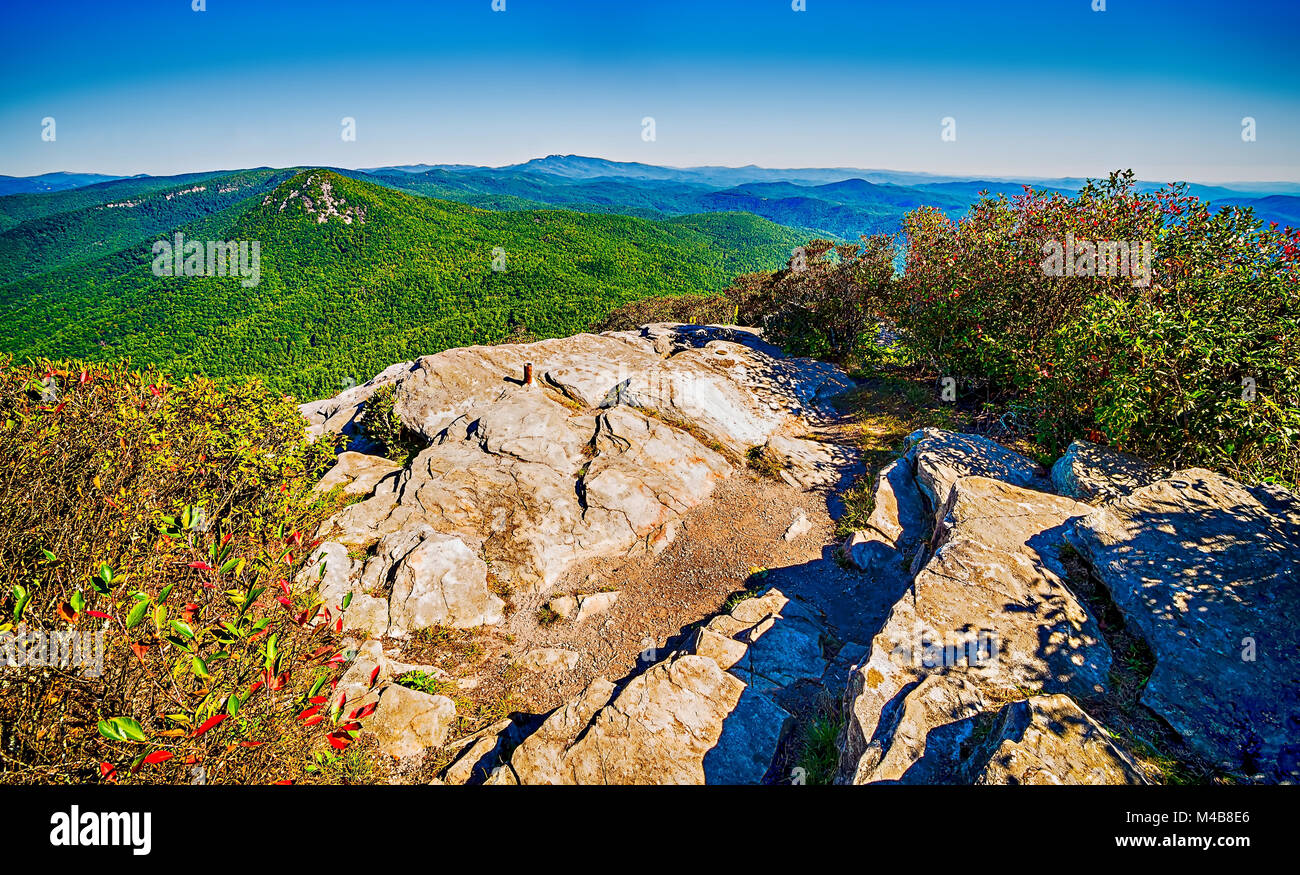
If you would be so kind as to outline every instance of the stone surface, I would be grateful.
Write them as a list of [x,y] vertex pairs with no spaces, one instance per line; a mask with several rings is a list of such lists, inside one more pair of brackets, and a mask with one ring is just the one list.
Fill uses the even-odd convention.
[[781,738],[793,720],[792,716],[768,697],[746,687],[733,709],[723,720],[722,731],[715,746],[705,754],[702,763],[706,783],[713,785],[755,785],[760,783],[768,771]]
[[342,714],[347,715],[371,703],[377,703],[377,710],[361,720],[363,732],[374,736],[379,750],[386,755],[401,759],[418,756],[428,749],[441,746],[446,740],[455,719],[456,710],[454,702],[446,696],[429,694],[397,685],[393,680],[410,671],[419,670],[435,678],[440,672],[436,667],[400,663],[388,657],[378,641],[372,640],[363,644],[334,691],[345,700]]
[[429,529],[394,569],[392,594],[390,598],[390,635],[401,636],[413,631],[435,625],[463,628],[502,622],[504,602],[487,589],[487,564],[459,538]]
[[1157,661],[1141,702],[1162,716],[1193,749],[1230,771],[1275,781],[1300,781],[1300,636],[1294,619],[1300,615],[1300,497],[1278,487],[1248,487],[1205,469],[1181,471],[1112,501],[1079,520],[1068,536],[1134,629],[1149,643]]
[[1051,468],[1051,477],[1054,488],[1061,495],[1092,503],[1101,503],[1124,495],[1168,475],[1168,470],[1150,464],[1136,457],[1082,440],[1075,440],[1066,452]]
[[552,752],[553,769],[533,771],[527,778],[519,762],[511,760],[523,783],[606,784],[704,784],[703,759],[722,735],[723,721],[737,705],[745,685],[707,658],[690,655],[670,657],[635,678],[607,705],[597,711],[586,728],[569,747]]
[[851,674],[846,699],[848,718],[839,780],[860,783],[900,779],[924,754],[925,740],[934,729],[988,709],[987,701],[1038,693],[1071,692],[1087,696],[1106,689],[1111,655],[1092,617],[1065,584],[1058,551],[1065,527],[1091,509],[1074,501],[982,477],[967,476],[954,481],[935,536],[936,552],[919,572],[874,639],[867,660]]
[[803,509],[797,510],[793,520],[781,537],[788,542],[797,539],[811,530],[812,525]]
[[500,756],[513,727],[512,722],[506,718],[468,737],[446,745],[443,749],[459,752],[454,762],[444,770],[440,777],[442,782],[449,785],[484,784],[496,769],[501,766]]
[[575,651],[563,648],[540,648],[528,652],[516,661],[515,665],[528,671],[550,673],[557,673],[571,670],[575,668],[581,655]]
[[1140,785],[1148,783],[1138,770],[1110,741],[1104,729],[1066,695],[1037,696],[1007,705],[995,717],[989,734],[969,757],[962,783],[1008,785]]
[[316,491],[325,492],[337,487],[342,487],[343,494],[351,496],[368,495],[372,493],[380,480],[402,470],[402,466],[386,458],[350,451],[346,451],[338,455],[338,461],[314,488]]
[[619,591],[610,591],[589,594],[576,597],[576,612],[574,617],[575,621],[580,622],[606,613],[613,607],[620,595]]
[[[706,501],[748,448],[765,443],[785,448],[792,480],[807,487],[828,482],[845,450],[802,438],[814,423],[830,416],[827,400],[852,385],[840,369],[824,363],[787,357],[751,329],[661,324],[630,332],[586,334],[534,343],[455,349],[392,366],[365,384],[300,408],[314,436],[332,432],[352,435],[356,448],[369,449],[356,427],[366,401],[379,385],[395,385],[395,411],[423,448],[400,470],[384,459],[346,452],[325,480],[363,498],[329,520],[317,535],[347,551],[367,550],[369,559],[346,565],[331,547],[327,586],[330,596],[354,595],[348,623],[369,634],[405,634],[432,623],[464,626],[499,623],[501,604],[482,584],[487,568],[502,585],[516,591],[545,591],[576,563],[645,550],[654,556],[672,544],[684,515]],[[574,607],[585,618],[601,608],[602,598]],[[535,383],[523,385],[524,364],[534,366]]]
[[1043,468],[1036,463],[981,436],[961,434],[926,428],[909,435],[905,442],[910,446],[904,457],[915,473],[915,482],[933,512],[938,513],[946,503],[949,491],[958,478],[972,475],[986,477],[1029,489],[1050,491],[1050,483]]

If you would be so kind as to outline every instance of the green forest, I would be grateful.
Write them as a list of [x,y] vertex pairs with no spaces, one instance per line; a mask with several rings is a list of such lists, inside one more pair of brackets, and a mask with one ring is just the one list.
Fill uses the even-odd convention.
[[[327,396],[392,364],[457,346],[533,337],[562,336],[583,330],[622,304],[644,297],[719,291],[737,274],[780,267],[804,235],[746,213],[723,212],[652,220],[615,214],[591,214],[552,209],[499,212],[413,195],[326,170],[281,171],[257,170],[184,181],[165,189],[122,192],[133,180],[42,196],[49,205],[0,234],[0,351],[17,357],[68,357],[156,366],[175,374],[203,374],[223,382],[258,376],[274,389],[304,399]],[[188,240],[257,241],[260,245],[260,283],[246,288],[238,277],[155,276],[150,246],[179,232]],[[124,200],[138,205],[110,208],[104,204]]]

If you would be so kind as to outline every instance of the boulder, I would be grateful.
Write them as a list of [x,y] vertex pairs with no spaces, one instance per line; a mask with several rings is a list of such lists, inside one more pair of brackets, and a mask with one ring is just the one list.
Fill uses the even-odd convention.
[[456,709],[454,702],[446,696],[409,689],[393,682],[397,677],[417,669],[432,677],[437,677],[441,671],[434,667],[400,663],[385,654],[379,641],[371,640],[362,645],[335,690],[335,696],[341,696],[344,702],[343,711],[345,715],[376,702],[377,709],[361,720],[363,732],[374,736],[379,750],[389,756],[401,759],[416,756],[431,748],[439,747],[446,741],[455,719]]
[[932,512],[937,513],[944,507],[949,491],[958,478],[965,476],[982,476],[1024,488],[1050,492],[1050,484],[1045,471],[1040,465],[981,436],[955,433],[927,428],[913,433],[905,440],[909,448],[904,458],[915,473],[915,481]]
[[1300,497],[1276,486],[1246,486],[1206,469],[1183,470],[1102,505],[1077,522],[1068,536],[1132,627],[1148,642],[1157,662],[1140,700],[1168,722],[1189,746],[1226,770],[1271,781],[1300,781],[1300,636],[1294,619],[1300,615]]
[[1051,479],[1056,491],[1062,495],[1091,503],[1102,503],[1124,495],[1168,475],[1169,471],[1146,462],[1134,456],[1082,440],[1075,440],[1066,452],[1051,468]]

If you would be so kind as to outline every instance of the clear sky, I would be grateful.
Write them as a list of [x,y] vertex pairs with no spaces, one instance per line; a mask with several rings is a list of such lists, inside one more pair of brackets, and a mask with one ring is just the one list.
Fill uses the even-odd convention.
[[[505,12],[493,12],[491,0],[206,0],[207,12],[192,12],[190,0],[132,0],[80,2],[0,0],[0,173],[19,176],[57,170],[154,174],[255,166],[327,165],[361,167],[403,163],[505,164],[558,152],[671,165],[853,166],[964,175],[1091,176],[1130,166],[1145,180],[1300,180],[1300,0],[1106,0],[1106,12],[1093,12],[1091,0],[810,0],[796,12],[787,0],[505,0]],[[945,143],[939,134],[945,116],[956,121],[956,140]],[[1255,118],[1256,142],[1242,142],[1242,118]],[[356,119],[356,141],[340,138],[343,117]],[[655,118],[655,141],[641,138],[645,116]],[[55,141],[41,139],[45,117],[55,118]]]

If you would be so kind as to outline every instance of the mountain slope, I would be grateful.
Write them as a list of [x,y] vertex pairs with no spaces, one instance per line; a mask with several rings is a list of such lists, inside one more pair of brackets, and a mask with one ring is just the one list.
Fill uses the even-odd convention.
[[116,185],[46,197],[47,203],[27,208],[32,212],[43,212],[0,232],[0,283],[10,282],[143,243],[172,228],[225,209],[264,192],[293,174],[292,170],[251,170],[184,180],[160,187],[133,180],[133,186]]
[[[560,336],[580,331],[616,306],[639,297],[719,290],[740,272],[778,267],[805,236],[749,215],[688,216],[658,222],[617,215],[595,215],[554,210],[487,212],[461,204],[414,196],[324,170],[300,172],[260,199],[246,200],[180,228],[189,239],[258,241],[261,257],[260,283],[246,288],[238,277],[155,277],[149,247],[144,244],[80,265],[66,267],[0,287],[0,351],[26,356],[125,357],[182,371],[203,371],[221,379],[257,375],[279,390],[316,397],[367,377],[388,364],[456,346],[505,340],[513,335]],[[494,255],[504,253],[504,271],[493,270]]]

